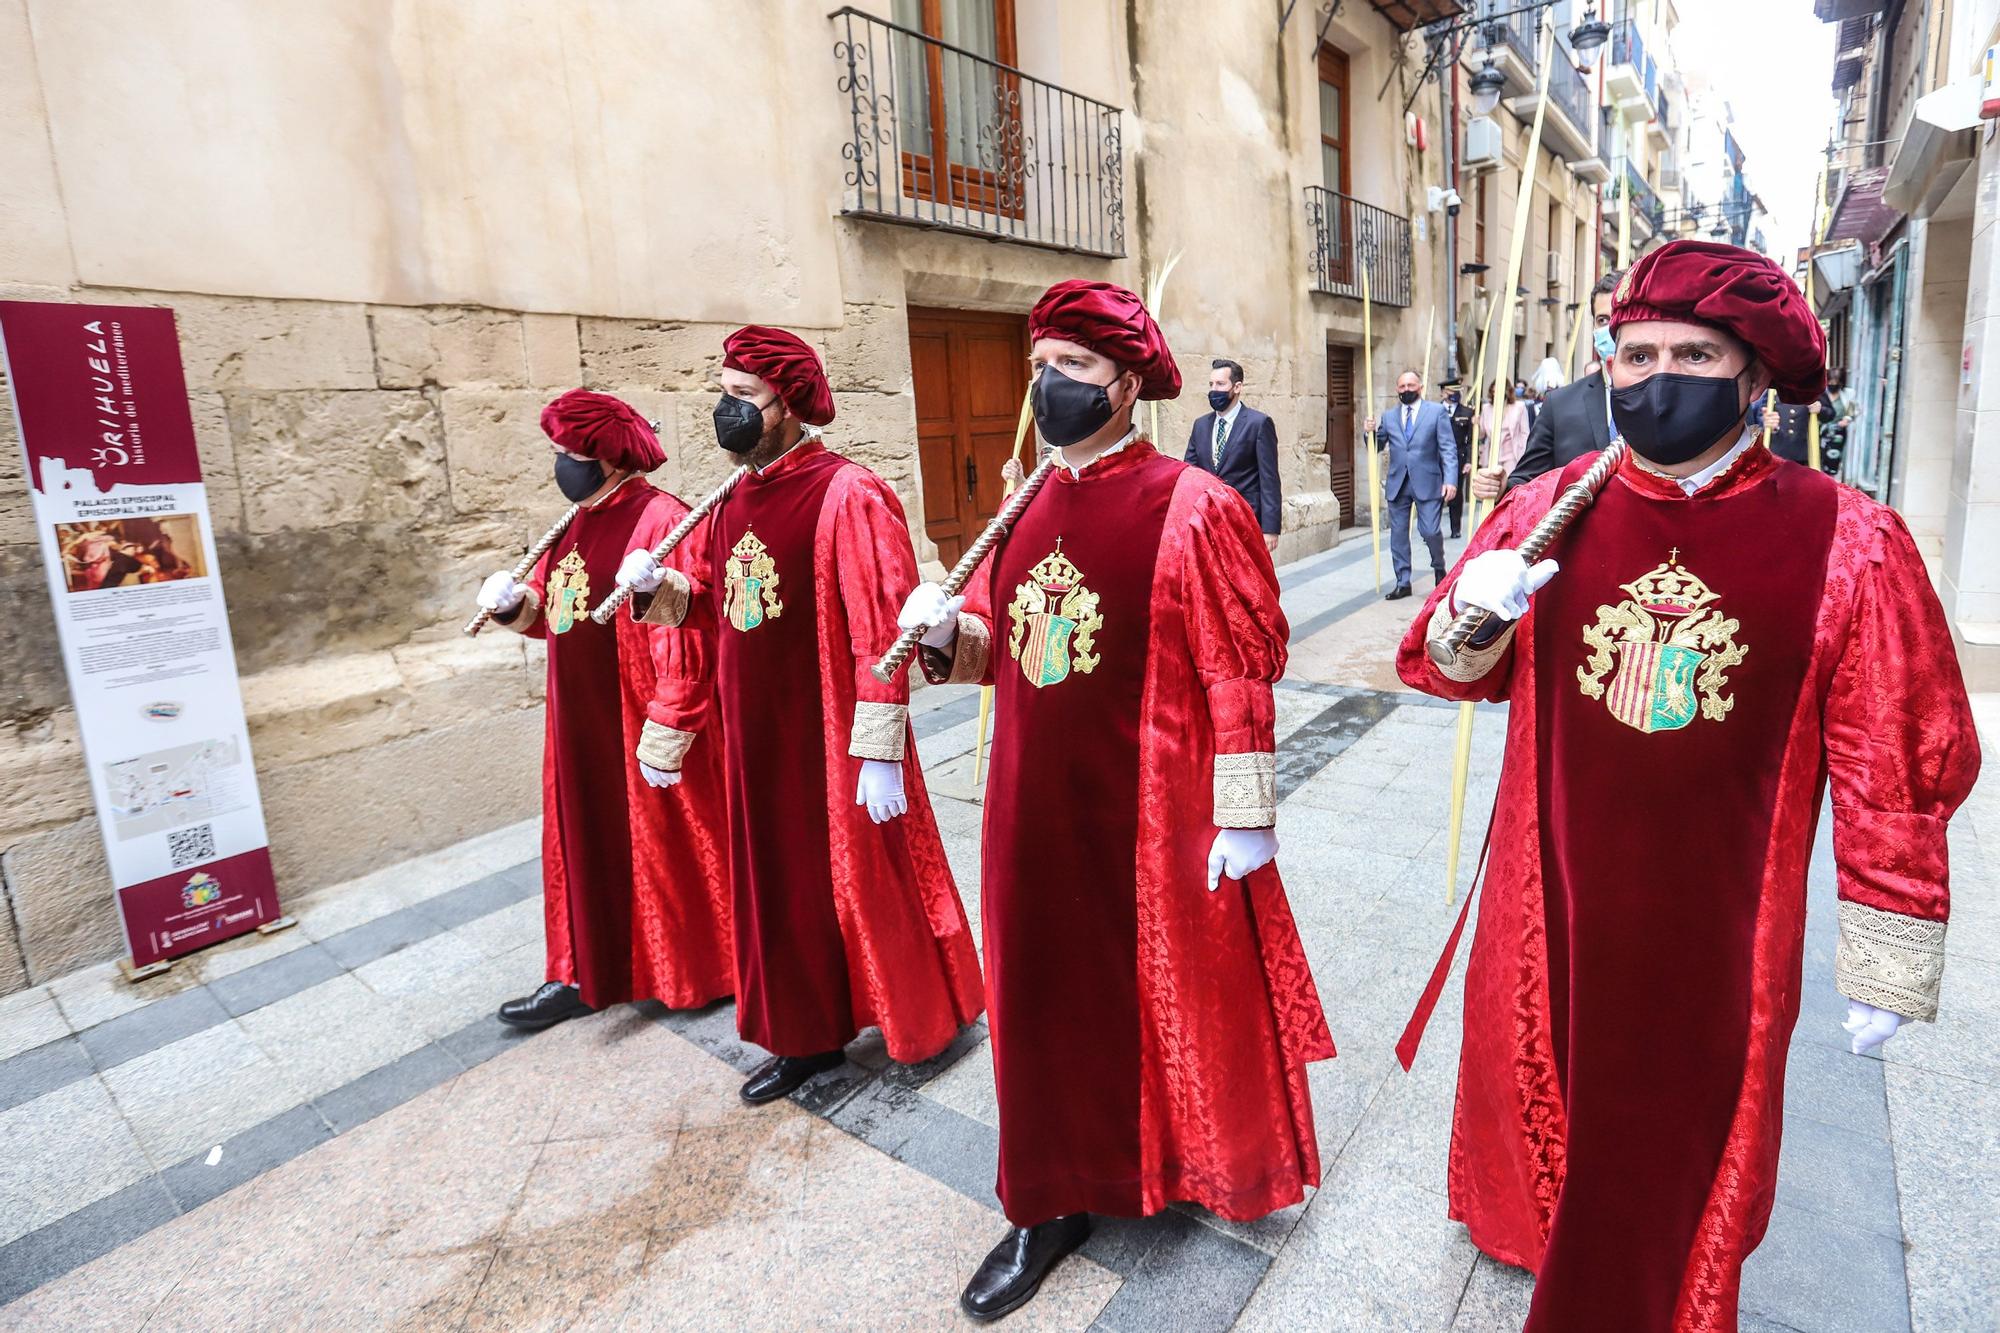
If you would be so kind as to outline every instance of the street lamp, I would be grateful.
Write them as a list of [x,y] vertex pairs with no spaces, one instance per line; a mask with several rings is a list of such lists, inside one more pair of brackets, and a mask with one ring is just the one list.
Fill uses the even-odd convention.
[[1571,31],[1569,45],[1576,57],[1579,71],[1586,75],[1591,72],[1597,54],[1607,42],[1611,31],[1610,25],[1597,17],[1595,3],[1587,5],[1584,18]]
[[1485,64],[1469,78],[1468,87],[1471,94],[1469,107],[1475,117],[1490,116],[1498,106],[1500,95],[1505,85],[1505,77],[1494,65],[1492,51],[1489,45]]

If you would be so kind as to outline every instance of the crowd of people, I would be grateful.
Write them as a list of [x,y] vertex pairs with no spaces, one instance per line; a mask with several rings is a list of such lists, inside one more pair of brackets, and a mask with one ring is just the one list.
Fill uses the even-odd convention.
[[[1033,422],[1052,459],[963,587],[921,581],[896,491],[829,445],[835,404],[818,356],[795,334],[752,324],[725,340],[714,431],[738,469],[675,546],[691,508],[645,479],[665,456],[645,418],[614,397],[576,389],[544,411],[556,484],[579,512],[525,580],[496,572],[479,592],[497,622],[548,642],[548,736],[543,784],[547,983],[500,1014],[530,1030],[626,1001],[697,1007],[734,995],[740,1034],[772,1055],[741,1087],[752,1107],[794,1094],[873,1026],[896,1062],[925,1061],[985,1013],[999,1110],[998,1195],[1010,1227],[963,1288],[962,1308],[984,1320],[1018,1309],[1103,1216],[1145,1216],[1182,1202],[1243,1222],[1299,1202],[1322,1179],[1306,1067],[1336,1055],[1330,1024],[1279,878],[1274,683],[1286,673],[1288,632],[1272,558],[1280,517],[1271,419],[1242,404],[1242,367],[1217,360],[1183,460],[1165,456],[1140,430],[1136,408],[1182,389],[1166,338],[1137,295],[1104,282],[1062,281],[1031,310]],[[1908,532],[1890,510],[1760,446],[1746,414],[1766,393],[1810,405],[1824,390],[1824,338],[1796,286],[1766,258],[1727,246],[1674,241],[1596,294],[1598,369],[1571,387],[1541,375],[1502,412],[1500,466],[1470,466],[1468,407],[1404,374],[1395,411],[1366,426],[1384,450],[1399,598],[1410,596],[1412,514],[1436,579],[1396,659],[1407,685],[1449,699],[1509,703],[1508,742],[1470,965],[1450,1167],[1450,1210],[1484,1253],[1537,1274],[1529,1329],[1733,1329],[1739,1272],[1770,1214],[1781,1130],[1785,1042],[1798,1015],[1805,875],[1823,787],[1831,786],[1841,937],[1836,971],[1857,1053],[1936,1013],[1948,896],[1944,829],[1977,774],[1978,749],[1946,622]],[[898,655],[908,641],[927,681],[992,685],[1000,714],[980,837],[983,948],[976,951],[922,780]],[[1445,566],[1440,527],[1462,484],[1498,502],[1455,571]],[[1519,549],[1562,490],[1596,481],[1595,504],[1532,563]],[[1403,1047],[1406,1064],[1451,957],[1449,948]],[[607,624],[588,614],[616,587],[632,596]]]

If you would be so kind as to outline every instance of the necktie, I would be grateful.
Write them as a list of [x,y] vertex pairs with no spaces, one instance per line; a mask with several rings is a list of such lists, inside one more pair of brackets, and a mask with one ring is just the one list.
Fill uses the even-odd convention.
[[1407,444],[1413,439],[1413,429],[1414,407],[1406,407],[1404,415],[1404,433]]
[[1217,415],[1213,451],[1215,465],[1219,468],[1223,460],[1229,429],[1229,420],[1225,417]]

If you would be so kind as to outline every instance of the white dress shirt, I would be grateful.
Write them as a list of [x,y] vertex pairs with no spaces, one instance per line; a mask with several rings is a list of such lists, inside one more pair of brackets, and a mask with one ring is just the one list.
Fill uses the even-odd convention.
[[1692,497],[1709,486],[1718,479],[1750,448],[1758,444],[1758,432],[1747,427],[1739,441],[1719,459],[1696,473],[1683,477],[1673,477],[1648,464],[1634,452],[1634,460],[1640,468],[1659,476],[1669,476],[1680,488],[1686,496]]

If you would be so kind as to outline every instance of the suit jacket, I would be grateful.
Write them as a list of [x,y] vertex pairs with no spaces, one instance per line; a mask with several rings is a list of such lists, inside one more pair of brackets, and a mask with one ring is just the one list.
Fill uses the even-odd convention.
[[1548,472],[1558,470],[1577,457],[1608,447],[1611,433],[1607,413],[1605,386],[1601,372],[1595,372],[1571,385],[1550,392],[1531,426],[1527,442],[1505,485],[1508,491]]
[[1200,416],[1191,429],[1184,461],[1218,477],[1237,491],[1250,506],[1263,532],[1274,535],[1281,531],[1282,499],[1278,470],[1276,425],[1269,416],[1241,403],[1225,443],[1221,469],[1217,468],[1212,454],[1216,416],[1213,411]]
[[1408,485],[1414,499],[1441,499],[1444,485],[1458,483],[1458,453],[1450,413],[1442,403],[1422,399],[1417,405],[1412,429],[1406,438],[1403,425],[1404,407],[1399,401],[1376,422],[1377,447],[1388,449],[1388,465],[1383,478],[1384,496],[1394,500]]

